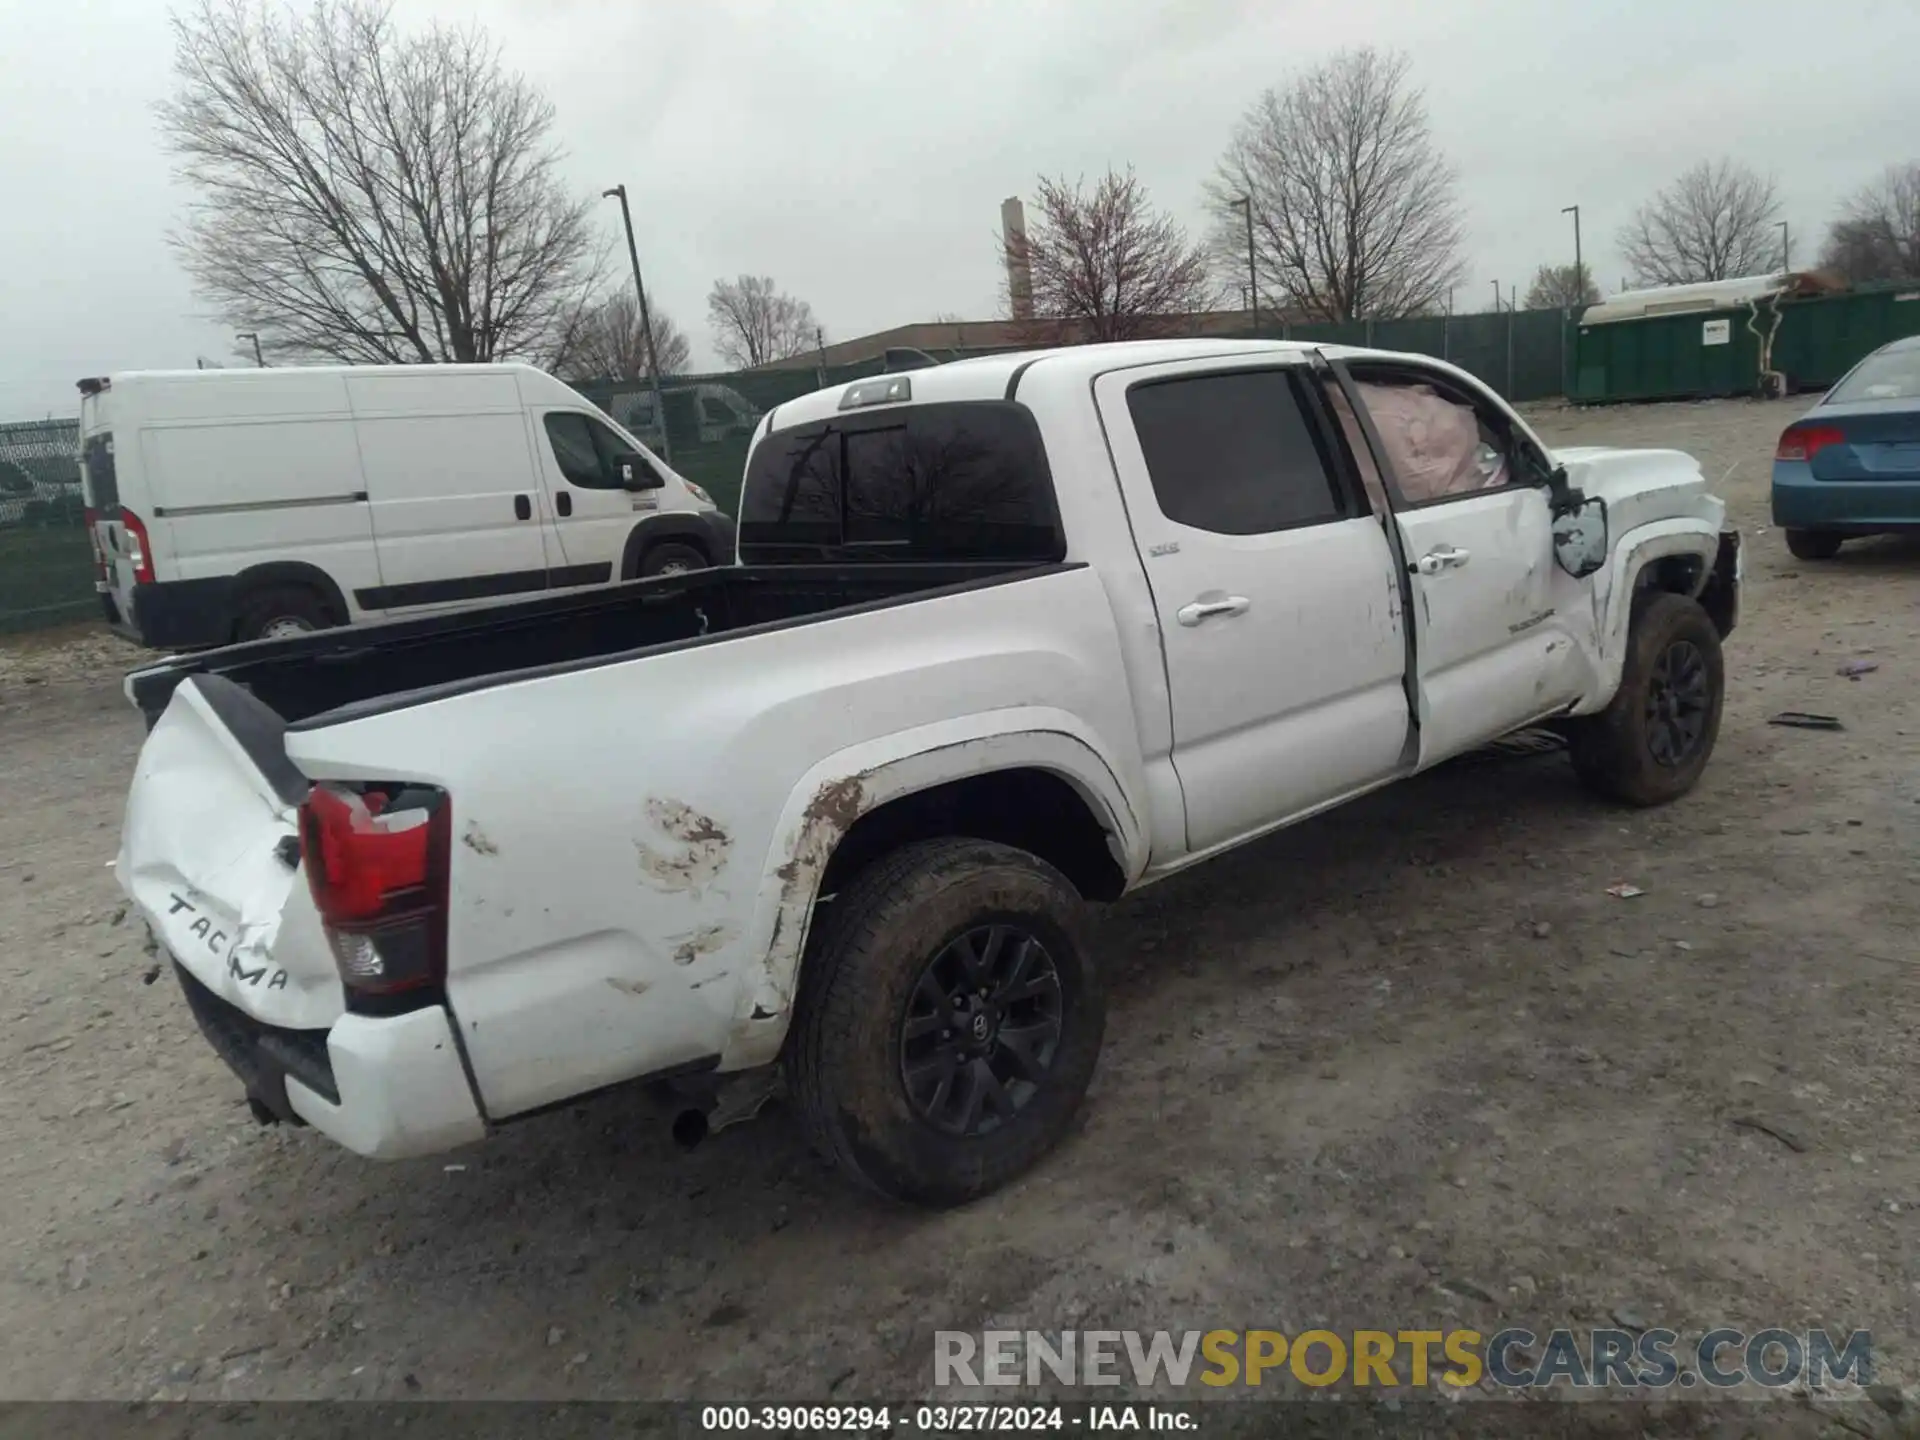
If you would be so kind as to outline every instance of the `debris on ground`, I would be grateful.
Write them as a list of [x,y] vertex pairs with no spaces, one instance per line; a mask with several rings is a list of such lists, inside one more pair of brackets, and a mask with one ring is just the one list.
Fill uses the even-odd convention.
[[1606,887],[1606,893],[1620,899],[1628,899],[1637,897],[1646,893],[1642,888],[1628,882],[1622,881]]
[[1845,728],[1836,716],[1805,712],[1787,711],[1771,716],[1767,723],[1771,725],[1804,729],[1838,731]]
[[1836,673],[1851,680],[1858,680],[1864,675],[1877,671],[1879,667],[1877,662],[1858,660],[1852,660],[1841,665]]
[[1796,1153],[1806,1153],[1810,1146],[1798,1125],[1792,1121],[1770,1113],[1746,1112],[1732,1117],[1730,1122],[1735,1128],[1746,1129],[1770,1136]]

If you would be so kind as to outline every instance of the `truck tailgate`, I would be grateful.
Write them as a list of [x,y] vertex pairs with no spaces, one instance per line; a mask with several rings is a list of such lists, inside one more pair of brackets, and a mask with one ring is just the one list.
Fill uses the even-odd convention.
[[284,753],[282,724],[273,712],[220,676],[195,676],[179,685],[142,749],[128,799],[116,873],[161,945],[208,990],[265,1024],[292,1029],[325,1029],[344,1012],[344,994],[298,864],[296,814],[308,783]]

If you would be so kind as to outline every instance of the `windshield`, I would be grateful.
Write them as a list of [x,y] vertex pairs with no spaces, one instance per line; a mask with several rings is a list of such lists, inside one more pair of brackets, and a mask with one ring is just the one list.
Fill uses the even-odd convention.
[[1920,400],[1920,345],[1883,352],[1870,356],[1829,393],[1826,404],[1881,400]]

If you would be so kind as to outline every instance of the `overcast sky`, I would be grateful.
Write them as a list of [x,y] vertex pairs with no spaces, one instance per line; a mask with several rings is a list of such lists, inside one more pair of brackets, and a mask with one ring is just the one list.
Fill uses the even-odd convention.
[[[996,233],[1001,198],[1030,192],[1035,173],[1090,175],[1132,163],[1157,202],[1201,230],[1201,187],[1239,115],[1261,90],[1342,45],[1393,44],[1411,52],[1439,143],[1459,170],[1471,278],[1457,308],[1488,308],[1494,281],[1525,284],[1538,263],[1572,259],[1568,203],[1582,205],[1585,253],[1606,290],[1622,277],[1613,234],[1639,201],[1692,162],[1727,153],[1777,177],[1800,261],[1810,261],[1837,201],[1892,162],[1920,158],[1920,5],[1849,0],[1817,7],[1760,0],[1346,0],[864,0],[399,0],[402,23],[476,17],[555,103],[569,172],[583,190],[628,184],[650,293],[692,336],[696,368],[714,365],[704,298],[715,277],[764,272],[812,304],[832,341],[947,312],[978,319],[998,314]],[[206,319],[165,241],[183,200],[157,141],[152,107],[170,88],[170,42],[163,0],[0,0],[0,412],[0,420],[75,411],[74,379],[103,371],[235,360],[232,335]]]

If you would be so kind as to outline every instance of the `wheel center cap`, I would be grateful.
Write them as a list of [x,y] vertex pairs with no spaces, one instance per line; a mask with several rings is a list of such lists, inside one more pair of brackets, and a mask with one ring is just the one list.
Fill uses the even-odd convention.
[[971,1037],[977,1042],[984,1042],[989,1036],[991,1029],[991,1021],[989,1015],[982,1010],[973,1016],[970,1025]]

